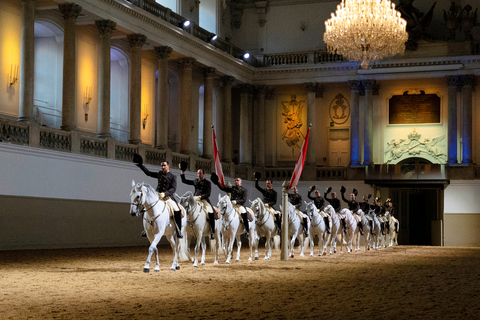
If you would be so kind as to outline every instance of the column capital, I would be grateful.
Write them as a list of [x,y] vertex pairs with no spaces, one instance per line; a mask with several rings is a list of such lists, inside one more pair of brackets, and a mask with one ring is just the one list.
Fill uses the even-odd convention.
[[139,47],[138,48],[142,47],[145,43],[147,39],[147,38],[145,35],[141,34],[129,34],[131,35],[127,35],[127,39],[131,47],[135,48]]
[[458,76],[447,76],[446,78],[447,86],[452,87],[454,87],[458,89],[462,87],[463,85],[462,79]]
[[373,90],[376,84],[376,80],[362,80],[361,82],[363,86],[365,89],[366,90]]
[[463,86],[470,86],[472,87],[476,85],[476,80],[474,75],[461,75],[463,76],[459,76],[462,80]]
[[215,76],[216,69],[212,67],[206,67],[206,69],[205,67],[203,71],[204,77],[205,79],[209,79],[213,78],[214,74]]
[[182,59],[181,58],[180,62],[182,66],[183,69],[192,69],[194,64],[196,60],[195,58],[187,57]]
[[154,49],[159,59],[168,59],[173,50],[171,47],[167,46],[156,46],[158,47],[154,47]]
[[230,85],[232,85],[235,79],[233,76],[224,76],[221,78],[221,82],[223,86]]
[[59,4],[59,9],[63,16],[64,20],[71,20],[75,21],[78,17],[82,9],[82,7],[76,4],[72,3],[68,3],[64,4]]
[[109,20],[98,20],[94,22],[101,36],[111,36],[116,27],[116,22]]
[[349,80],[348,82],[352,91],[356,91],[360,92],[363,88],[362,82],[357,80]]
[[318,85],[316,82],[311,82],[309,83],[305,83],[305,88],[307,92],[316,92]]

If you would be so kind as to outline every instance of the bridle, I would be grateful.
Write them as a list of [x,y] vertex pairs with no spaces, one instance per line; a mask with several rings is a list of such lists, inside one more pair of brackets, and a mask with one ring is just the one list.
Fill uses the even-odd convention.
[[[145,217],[144,213],[148,212],[148,211],[153,209],[159,202],[160,198],[155,201],[151,206],[147,208],[142,202],[142,204],[138,203],[138,201],[137,200],[143,198],[143,191],[138,192],[140,193],[135,199],[135,201],[130,204],[133,205],[137,208],[136,215],[137,217],[141,214],[143,215],[143,219],[153,226],[153,224],[158,217],[166,210],[166,206],[164,206],[164,208],[159,214],[155,216],[150,220]],[[142,207],[139,211],[140,206]]]

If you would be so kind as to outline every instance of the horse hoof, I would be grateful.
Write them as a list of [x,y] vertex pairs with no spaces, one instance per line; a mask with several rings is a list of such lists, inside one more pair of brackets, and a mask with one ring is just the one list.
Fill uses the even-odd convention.
[[259,257],[255,257],[255,260],[259,260]]
[[149,273],[150,269],[148,268],[144,268],[143,271],[145,273]]
[[198,268],[198,265],[193,265],[194,268]]
[[206,263],[202,262],[201,265],[204,266],[205,264]]
[[180,270],[180,266],[176,266],[175,268],[176,270]]
[[175,271],[177,270],[173,267],[171,267],[170,269],[171,271]]
[[159,271],[159,269],[156,269],[153,271],[158,273]]

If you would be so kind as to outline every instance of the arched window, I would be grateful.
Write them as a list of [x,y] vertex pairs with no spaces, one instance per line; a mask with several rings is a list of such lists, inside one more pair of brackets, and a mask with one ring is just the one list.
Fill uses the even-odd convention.
[[35,42],[34,57],[34,106],[33,110],[35,119],[41,125],[59,129],[62,122],[62,91],[63,69],[63,31],[58,27],[52,23],[47,21],[36,21],[34,25]]
[[111,48],[111,70],[110,111],[110,129],[112,137],[121,142],[127,142],[129,135],[129,84],[128,86],[129,80],[128,76],[129,72],[127,57],[123,52],[115,48]]

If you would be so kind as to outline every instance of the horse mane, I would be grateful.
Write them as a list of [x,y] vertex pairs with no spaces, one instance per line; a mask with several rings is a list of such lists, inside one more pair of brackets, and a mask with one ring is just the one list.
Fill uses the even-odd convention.
[[142,185],[147,188],[147,193],[150,194],[150,193],[158,196],[158,194],[156,190],[157,189],[155,189],[149,184],[145,182],[143,182]]

